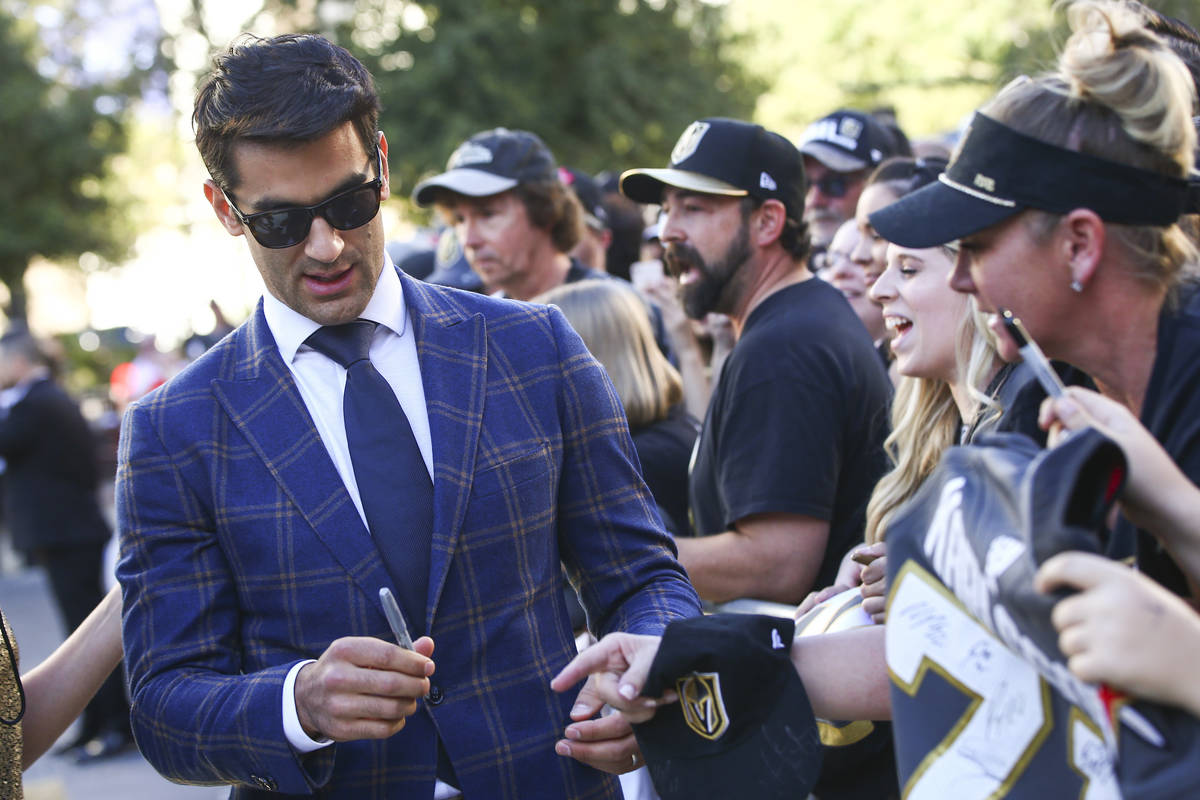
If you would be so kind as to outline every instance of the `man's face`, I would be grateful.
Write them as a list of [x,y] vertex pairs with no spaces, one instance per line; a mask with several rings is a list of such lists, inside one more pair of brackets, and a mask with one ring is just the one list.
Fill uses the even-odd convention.
[[741,267],[751,258],[748,217],[743,214],[740,198],[689,192],[668,187],[663,194],[662,239],[666,247],[664,260],[671,273],[679,280],[681,301],[689,318],[700,319],[709,312],[729,313],[736,310],[741,282],[737,280]]
[[853,218],[865,177],[864,172],[840,173],[833,171],[817,160],[807,156],[803,159],[808,188],[805,200],[804,220],[808,223],[813,247],[827,246],[842,223]]
[[[352,230],[336,230],[320,215],[314,216],[307,238],[294,246],[274,250],[260,245],[233,214],[219,189],[209,180],[204,190],[216,213],[231,235],[245,235],[251,254],[270,293],[293,310],[324,326],[356,320],[371,298],[384,263],[384,240],[382,222],[378,214],[367,224]],[[373,152],[367,153],[350,122],[320,139],[292,146],[244,141],[234,146],[234,162],[239,181],[229,196],[245,216],[269,210],[312,205],[375,178],[378,162]],[[388,198],[386,140],[380,139],[384,176],[380,198]]]
[[469,264],[489,288],[506,290],[510,295],[512,287],[522,284],[536,264],[537,257],[549,236],[547,231],[534,227],[529,220],[525,205],[513,191],[507,191],[496,195],[476,197],[449,194],[438,203],[452,225]]

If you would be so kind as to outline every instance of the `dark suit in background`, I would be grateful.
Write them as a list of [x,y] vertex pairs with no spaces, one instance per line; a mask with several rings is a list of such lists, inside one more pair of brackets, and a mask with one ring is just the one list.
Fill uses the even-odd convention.
[[[19,397],[0,421],[0,456],[8,463],[4,475],[5,511],[14,549],[45,569],[67,633],[73,631],[101,600],[105,592],[102,575],[103,553],[111,534],[97,501],[98,474],[95,440],[76,403],[49,376],[41,375],[10,390]],[[120,669],[111,676],[84,711],[79,744],[107,732],[128,732],[128,709]]]

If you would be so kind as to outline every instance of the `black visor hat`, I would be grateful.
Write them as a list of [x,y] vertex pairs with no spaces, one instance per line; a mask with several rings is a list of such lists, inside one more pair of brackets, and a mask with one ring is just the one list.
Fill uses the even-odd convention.
[[977,112],[963,137],[957,155],[937,181],[870,215],[871,226],[888,241],[904,247],[923,248],[943,245],[985,229],[1029,208],[1061,214],[1080,208],[1090,209],[1107,222],[1132,225],[1170,226],[1184,211],[1189,197],[1187,180],[1122,164],[1053,145],[1024,134]]

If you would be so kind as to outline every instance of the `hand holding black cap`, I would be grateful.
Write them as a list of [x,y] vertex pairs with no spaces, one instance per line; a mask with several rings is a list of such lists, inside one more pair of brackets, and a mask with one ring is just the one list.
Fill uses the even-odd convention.
[[758,615],[721,614],[674,621],[666,630],[642,692],[644,697],[657,697],[672,689],[679,695],[678,703],[662,706],[651,720],[633,727],[657,791],[664,800],[701,800],[708,797],[801,798],[808,796],[820,772],[822,752],[816,721],[801,681],[789,657],[795,624],[790,620]]

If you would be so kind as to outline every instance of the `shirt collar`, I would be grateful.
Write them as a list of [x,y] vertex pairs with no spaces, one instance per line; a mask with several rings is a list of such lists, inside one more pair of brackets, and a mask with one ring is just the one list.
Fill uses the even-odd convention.
[[[407,316],[402,284],[390,258],[385,252],[383,266],[372,297],[359,318],[376,322],[388,328],[402,338],[407,330]],[[263,296],[264,315],[285,363],[291,363],[300,347],[308,337],[322,326],[287,306],[268,291]]]

